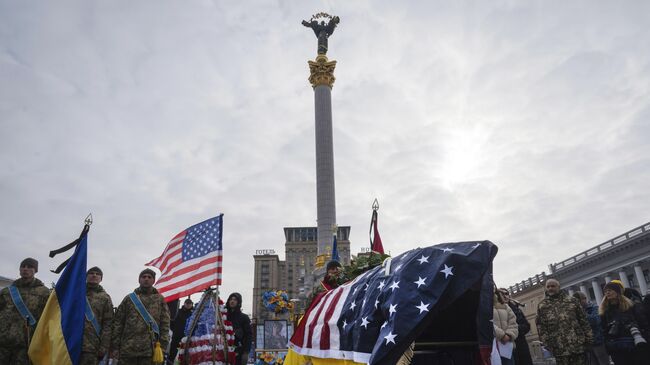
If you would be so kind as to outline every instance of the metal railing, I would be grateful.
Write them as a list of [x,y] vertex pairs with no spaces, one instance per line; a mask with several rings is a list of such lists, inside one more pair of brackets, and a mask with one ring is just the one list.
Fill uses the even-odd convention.
[[550,272],[553,274],[559,270],[563,269],[589,257],[592,257],[599,254],[604,251],[611,249],[625,242],[642,234],[650,232],[650,222],[649,222],[605,242],[590,249],[573,256],[561,262],[549,265]]
[[543,285],[547,278],[546,274],[543,272],[540,274],[538,274],[525,280],[520,282],[513,285],[508,288],[511,296],[523,291],[526,289],[538,286],[539,285]]

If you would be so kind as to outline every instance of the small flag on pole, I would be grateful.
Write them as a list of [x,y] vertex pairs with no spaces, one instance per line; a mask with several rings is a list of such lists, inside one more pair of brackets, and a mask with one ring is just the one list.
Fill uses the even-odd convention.
[[381,238],[379,234],[378,227],[378,212],[379,206],[376,198],[373,204],[373,209],[370,226],[370,231],[369,233],[371,237],[370,240],[371,247],[371,251],[379,253],[384,255],[384,251]]
[[144,265],[159,268],[162,274],[156,285],[157,289],[167,302],[195,293],[214,285],[221,285],[222,275],[222,232],[223,214],[192,226],[177,234],[167,245],[161,256]]
[[340,263],[340,259],[337,247],[337,236],[335,232],[333,235],[333,242],[331,258],[332,260],[339,261]]

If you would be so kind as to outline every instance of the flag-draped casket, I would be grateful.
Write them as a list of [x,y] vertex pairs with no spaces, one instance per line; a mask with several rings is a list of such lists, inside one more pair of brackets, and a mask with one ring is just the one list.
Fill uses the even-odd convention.
[[489,359],[493,338],[492,314],[493,296],[492,262],[498,248],[489,241],[449,243],[411,250],[386,261],[381,266],[371,269],[345,284],[316,297],[306,312],[290,341],[290,352],[286,364],[298,364],[307,358],[311,358],[312,363],[334,363],[351,362],[377,364],[394,364],[409,346],[424,333],[438,341],[458,341],[458,338],[447,338],[444,333],[453,333],[449,328],[431,329],[430,324],[442,321],[441,316],[449,313],[458,304],[469,309],[457,318],[445,318],[457,322],[459,328],[467,328],[464,339],[472,341],[477,363]]

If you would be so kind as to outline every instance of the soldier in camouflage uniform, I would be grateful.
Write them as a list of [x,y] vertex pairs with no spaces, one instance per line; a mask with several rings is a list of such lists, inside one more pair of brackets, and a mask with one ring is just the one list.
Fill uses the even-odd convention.
[[586,365],[586,350],[591,347],[593,340],[591,328],[579,301],[560,290],[559,282],[553,278],[546,281],[546,296],[538,306],[536,322],[538,326],[541,341],[554,355],[557,365]]
[[140,287],[134,290],[148,312],[159,326],[160,338],[157,339],[152,329],[144,320],[129,297],[125,297],[117,309],[113,321],[111,348],[113,352],[112,357],[117,358],[120,365],[151,365],[155,341],[159,341],[164,352],[169,343],[170,316],[168,307],[163,298],[153,286],[155,279],[155,273],[150,269],[145,269],[140,274],[139,279]]
[[85,320],[82,350],[80,361],[80,365],[97,365],[99,361],[108,353],[111,337],[111,323],[113,316],[113,306],[111,298],[104,290],[100,284],[103,278],[103,273],[101,269],[97,267],[93,267],[87,271],[86,296],[100,330],[99,335],[93,325],[88,319]]
[[[0,292],[0,365],[28,365],[28,343],[36,326],[31,327],[21,315],[14,304],[8,288],[3,288]],[[38,321],[47,302],[50,292],[39,279],[33,277],[38,270],[38,261],[32,258],[26,258],[20,265],[20,278],[12,283],[17,289],[26,307],[34,317]]]

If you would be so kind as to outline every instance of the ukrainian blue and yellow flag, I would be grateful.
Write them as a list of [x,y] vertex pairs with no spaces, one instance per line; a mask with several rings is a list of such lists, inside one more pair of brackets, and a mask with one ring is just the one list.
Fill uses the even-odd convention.
[[34,365],[79,365],[83,338],[86,294],[87,236],[88,224],[84,229],[76,244],[75,251],[68,261],[63,272],[49,298],[38,323],[29,347],[29,357]]

